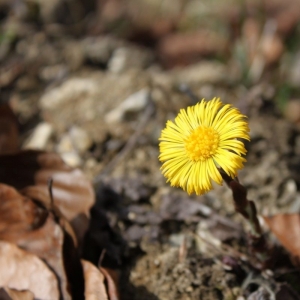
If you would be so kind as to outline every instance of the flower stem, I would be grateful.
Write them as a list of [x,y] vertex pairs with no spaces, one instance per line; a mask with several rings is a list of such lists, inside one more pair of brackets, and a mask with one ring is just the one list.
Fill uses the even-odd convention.
[[269,246],[265,236],[263,233],[258,219],[256,207],[254,202],[247,199],[247,189],[241,184],[239,182],[238,178],[233,179],[224,172],[224,170],[220,170],[222,177],[226,183],[232,191],[235,208],[235,210],[243,216],[250,226],[250,232],[249,236],[250,246],[253,253],[257,259],[262,265],[260,266],[265,269],[269,264],[271,255]]

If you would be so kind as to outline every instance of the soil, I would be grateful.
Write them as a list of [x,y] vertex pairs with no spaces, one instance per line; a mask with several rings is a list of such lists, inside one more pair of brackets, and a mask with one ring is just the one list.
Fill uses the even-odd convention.
[[[298,213],[300,209],[300,125],[299,67],[300,63],[299,16],[280,8],[278,1],[268,1],[262,6],[254,1],[233,1],[235,9],[230,10],[222,5],[203,4],[205,8],[198,6],[197,1],[165,1],[161,7],[154,1],[106,1],[61,1],[19,1],[2,0],[0,4],[1,18],[0,70],[1,103],[9,103],[18,119],[22,149],[35,148],[59,153],[69,166],[80,168],[93,183],[96,191],[96,203],[92,209],[90,227],[83,249],[83,257],[97,265],[101,252],[105,249],[104,266],[117,270],[120,299],[166,300],[211,299],[300,299],[299,272],[291,263],[286,253],[262,221],[265,234],[276,247],[279,259],[270,269],[262,271],[252,261],[252,255],[249,251],[247,224],[234,208],[231,191],[225,184],[200,197],[189,196],[180,189],[169,187],[160,171],[158,139],[167,120],[174,118],[180,109],[194,104],[200,99],[217,97],[239,108],[249,119],[251,141],[246,143],[248,153],[245,168],[239,172],[239,180],[248,189],[248,198],[254,200],[260,215],[268,216],[280,213]],[[45,123],[50,133],[38,133],[38,126]],[[292,10],[296,2],[289,0],[287,6]],[[271,30],[273,20],[277,29]],[[81,132],[76,140],[75,131]],[[290,15],[290,28],[286,22]]]

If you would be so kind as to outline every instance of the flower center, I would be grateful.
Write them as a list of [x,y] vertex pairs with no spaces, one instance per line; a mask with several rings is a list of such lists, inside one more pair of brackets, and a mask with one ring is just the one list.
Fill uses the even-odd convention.
[[203,126],[199,126],[199,127],[193,130],[190,135],[186,138],[185,143],[185,148],[187,153],[189,157],[192,161],[203,161],[209,158],[214,155],[218,147],[219,143],[219,134],[215,129],[208,127]]

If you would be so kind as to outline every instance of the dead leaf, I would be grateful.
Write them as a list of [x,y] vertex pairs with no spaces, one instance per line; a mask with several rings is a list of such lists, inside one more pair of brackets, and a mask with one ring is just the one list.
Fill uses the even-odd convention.
[[42,258],[48,264],[58,277],[60,289],[64,299],[71,299],[69,290],[77,294],[83,293],[83,289],[82,285],[76,282],[82,278],[82,272],[78,256],[76,252],[72,238],[62,229],[58,222],[57,217],[43,207],[36,204],[30,199],[20,194],[14,188],[0,183],[0,240],[4,240],[16,244],[21,248]]
[[118,287],[118,279],[119,275],[118,275],[117,271],[113,270],[114,269],[105,268],[100,266],[99,269],[105,277],[107,284],[108,293],[109,297],[109,300],[120,300],[119,295],[117,285]]
[[45,263],[36,256],[18,248],[18,247],[8,242],[0,241],[0,286],[7,286],[19,290],[29,290],[33,292],[36,298],[43,299],[51,299],[55,300],[60,298],[57,279],[53,272],[49,269]]
[[300,215],[296,213],[292,214],[278,214],[271,217],[264,217],[265,222],[266,222],[270,229],[273,233],[278,239],[285,248],[294,256],[300,258]]
[[22,235],[27,231],[31,231],[38,227],[45,222],[47,216],[47,212],[41,208],[36,205],[33,201],[28,198],[21,195],[13,188],[4,184],[0,184],[0,238],[7,236],[15,236],[15,234]]
[[[43,202],[47,207],[51,207],[51,202],[48,189],[48,181],[51,177],[53,180],[52,190],[54,203],[60,212],[71,224],[76,232],[80,233],[79,239],[84,233],[82,228],[87,228],[88,222],[89,210],[94,203],[95,196],[93,188],[91,184],[80,170],[69,167],[64,163],[58,154],[54,153],[39,151],[28,150],[19,152],[15,154],[0,155],[0,163],[1,167],[0,178],[0,182],[13,186],[19,190],[25,195],[32,199]],[[81,219],[81,222],[78,222],[78,215],[83,215],[87,217]]]
[[14,152],[18,150],[18,123],[17,119],[12,110],[8,104],[1,104],[0,107],[0,152],[1,154]]
[[218,54],[224,54],[227,50],[228,45],[228,41],[223,37],[214,32],[205,30],[201,30],[197,32],[187,33],[175,33],[167,35],[160,40],[158,44],[157,51],[163,62],[167,67],[173,67],[177,65],[184,65],[198,61],[201,57],[209,55]]
[[104,283],[104,279],[105,279],[102,273],[91,263],[87,261],[82,259],[81,263],[83,267],[84,274],[85,288],[85,300],[107,300],[108,298],[106,291],[106,288]]
[[27,290],[23,290],[21,291],[14,289],[6,287],[2,287],[1,289],[0,287],[0,299],[3,300],[34,300],[34,295],[31,291]]

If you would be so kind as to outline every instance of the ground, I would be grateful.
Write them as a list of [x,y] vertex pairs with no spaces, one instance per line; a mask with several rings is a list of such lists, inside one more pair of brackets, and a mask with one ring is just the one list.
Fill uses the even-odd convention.
[[300,299],[299,272],[261,218],[263,229],[271,245],[275,245],[277,261],[265,270],[259,269],[249,253],[248,225],[234,209],[231,191],[225,184],[202,196],[188,196],[184,191],[169,186],[160,170],[158,139],[167,120],[173,120],[180,109],[194,104],[202,98],[220,97],[223,102],[232,104],[248,117],[251,141],[246,143],[247,152],[245,168],[239,172],[239,180],[248,189],[248,198],[255,201],[260,216],[270,216],[282,213],[298,213],[300,209],[299,177],[300,153],[300,115],[299,80],[300,49],[298,1],[289,0],[283,8],[280,1],[230,1],[231,5],[223,5],[223,1],[162,1],[60,1],[11,1],[1,0],[0,4],[1,18],[0,71],[1,102],[9,104],[18,120],[19,128],[19,145],[21,149],[37,149],[58,153],[69,167],[81,169],[95,189],[96,201],[91,209],[87,232],[80,252],[83,258],[97,264],[104,249],[103,266],[118,271],[119,299],[165,300],[170,299]]

